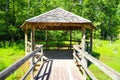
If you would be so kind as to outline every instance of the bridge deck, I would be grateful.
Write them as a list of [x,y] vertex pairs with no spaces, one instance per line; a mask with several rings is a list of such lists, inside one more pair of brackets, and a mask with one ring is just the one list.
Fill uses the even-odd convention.
[[48,52],[44,55],[49,58],[48,59],[48,60],[44,62],[41,66],[38,71],[38,73],[35,78],[35,80],[81,80],[82,78],[81,74],[79,70],[75,64],[72,58],[72,56],[71,52],[61,51],[57,51],[57,53],[55,52],[49,52],[48,54]]

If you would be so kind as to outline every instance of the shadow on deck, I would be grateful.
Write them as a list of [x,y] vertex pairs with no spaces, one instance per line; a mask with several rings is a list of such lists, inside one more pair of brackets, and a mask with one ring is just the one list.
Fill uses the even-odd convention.
[[37,74],[34,79],[37,80],[80,80],[81,78],[80,72],[78,68],[76,66],[73,60],[72,50],[68,51],[59,51],[55,50],[57,51],[44,51],[44,55],[47,59],[48,58],[40,67],[37,73]]
[[47,50],[49,51],[44,51],[44,56],[48,58],[49,59],[73,59],[73,53],[72,55],[73,51],[71,50]]

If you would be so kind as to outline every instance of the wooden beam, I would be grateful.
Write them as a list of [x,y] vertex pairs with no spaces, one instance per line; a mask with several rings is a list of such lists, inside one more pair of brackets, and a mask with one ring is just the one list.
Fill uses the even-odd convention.
[[27,29],[25,29],[25,55],[29,54],[27,52],[27,42],[28,38],[27,33]]

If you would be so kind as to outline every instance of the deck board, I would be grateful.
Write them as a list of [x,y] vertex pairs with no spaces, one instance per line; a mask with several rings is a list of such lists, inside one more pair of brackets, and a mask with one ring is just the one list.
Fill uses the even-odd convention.
[[[51,57],[47,55],[46,57],[49,57],[47,61],[43,63],[43,66],[42,64],[38,71],[38,73],[35,78],[35,80],[81,80],[82,78],[81,74],[79,70],[75,64],[74,60],[71,58],[67,56],[68,54],[67,52],[67,55],[64,54],[63,55],[57,52],[57,54],[58,56],[59,54],[59,58],[55,58],[58,57],[57,55],[56,57],[55,53],[53,57],[53,53]],[[61,57],[63,58],[60,58]]]
[[36,80],[80,80],[82,78],[81,75],[80,71],[79,70],[76,66],[73,60],[69,59],[71,60],[64,60],[60,59],[62,60],[58,59],[60,60],[55,59],[53,60],[49,60],[43,64],[42,71],[41,68],[39,69],[40,71],[37,76]]

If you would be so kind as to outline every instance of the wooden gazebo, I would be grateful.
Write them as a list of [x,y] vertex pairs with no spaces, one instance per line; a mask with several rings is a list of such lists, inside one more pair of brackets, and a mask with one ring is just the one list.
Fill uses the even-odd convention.
[[25,21],[21,27],[22,28],[25,30],[25,51],[27,54],[27,40],[28,42],[27,30],[30,29],[31,31],[31,44],[32,50],[34,50],[35,42],[35,31],[36,29],[43,30],[71,30],[69,31],[74,30],[82,30],[82,46],[81,46],[84,51],[85,49],[85,30],[88,29],[90,30],[90,51],[92,51],[92,32],[94,28],[95,30],[95,28],[92,23],[91,21],[79,16],[65,10],[60,8],[55,8],[57,9],[54,9],[50,11],[34,17],[29,19]]

